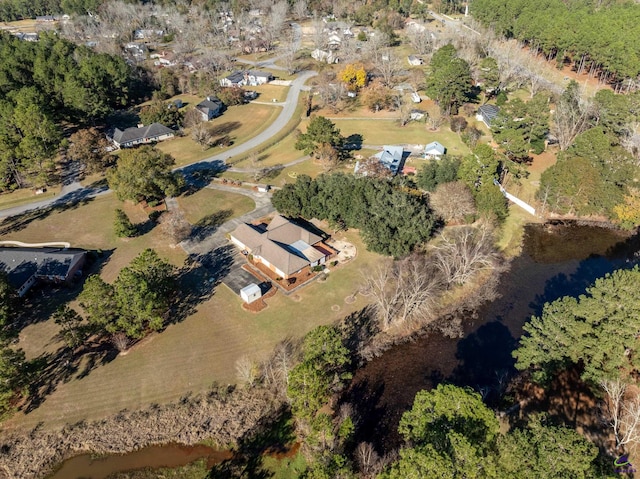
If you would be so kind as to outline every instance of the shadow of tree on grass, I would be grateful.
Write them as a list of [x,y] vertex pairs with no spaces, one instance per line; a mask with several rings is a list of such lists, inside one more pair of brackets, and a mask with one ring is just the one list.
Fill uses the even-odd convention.
[[191,255],[180,270],[177,277],[178,290],[180,294],[169,314],[169,324],[179,322],[194,314],[197,306],[206,301],[213,295],[215,288],[229,272],[234,260],[232,247],[228,245],[216,249],[204,255]]

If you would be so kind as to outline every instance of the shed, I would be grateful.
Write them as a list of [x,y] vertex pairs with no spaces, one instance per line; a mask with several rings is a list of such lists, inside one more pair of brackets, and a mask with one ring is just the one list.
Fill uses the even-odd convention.
[[262,294],[259,285],[252,283],[247,286],[241,289],[240,294],[241,298],[247,303],[251,303],[260,298]]

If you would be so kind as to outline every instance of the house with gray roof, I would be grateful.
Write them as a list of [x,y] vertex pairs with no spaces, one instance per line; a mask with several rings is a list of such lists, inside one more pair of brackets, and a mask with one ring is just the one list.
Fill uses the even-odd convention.
[[47,247],[43,248],[29,247],[0,247],[0,270],[6,273],[11,286],[16,289],[18,296],[22,297],[38,281],[61,283],[69,282],[83,267],[86,257],[86,251],[79,249]]
[[[377,158],[380,163],[388,169],[389,169],[394,176],[402,169],[404,153],[404,150],[402,146],[395,146],[385,145],[382,151],[374,155],[373,158]],[[360,163],[356,162],[354,173],[358,174]]]
[[208,121],[221,115],[224,108],[223,102],[214,95],[206,96],[206,99],[199,103],[196,108],[201,115],[203,121]]
[[483,122],[489,129],[493,120],[498,116],[500,109],[498,106],[487,104],[480,106],[478,110],[476,115],[476,119]]
[[244,85],[245,76],[244,78],[244,72],[240,71],[236,71],[220,80],[220,85],[224,87],[239,87]]
[[282,278],[286,279],[299,272],[306,267],[311,267],[323,264],[332,253],[331,249],[323,244],[323,238],[291,220],[280,215],[276,215],[268,225],[241,224],[230,235],[231,242],[247,253],[253,255],[253,260],[261,263]]
[[268,83],[274,79],[274,77],[270,72],[261,70],[249,70],[247,71],[236,71],[225,77],[220,80],[220,85],[224,87],[239,87],[248,85],[252,86],[256,86]]
[[159,123],[153,123],[147,126],[133,127],[122,130],[116,128],[113,134],[112,139],[113,143],[119,148],[125,148],[143,144],[162,141],[166,139],[174,137],[174,131],[171,129]]
[[438,159],[442,157],[445,153],[446,149],[443,145],[436,141],[426,144],[424,152],[425,159]]

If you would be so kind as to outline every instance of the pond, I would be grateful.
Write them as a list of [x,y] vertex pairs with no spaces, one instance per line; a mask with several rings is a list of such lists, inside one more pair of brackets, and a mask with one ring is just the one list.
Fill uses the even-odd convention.
[[186,465],[199,459],[206,459],[209,468],[233,456],[230,451],[220,451],[205,445],[188,446],[176,444],[170,444],[159,446],[151,446],[130,453],[119,455],[118,454],[98,456],[90,454],[84,454],[73,457],[63,462],[59,469],[47,479],[105,479],[111,474],[145,468],[155,469],[160,468],[171,468]]
[[361,420],[356,440],[373,442],[379,452],[389,452],[401,443],[396,431],[402,413],[411,407],[415,394],[420,390],[433,388],[442,381],[471,387],[483,392],[487,399],[501,395],[515,371],[512,354],[523,331],[522,327],[531,316],[540,313],[544,304],[566,295],[579,295],[597,278],[618,268],[631,266],[637,259],[640,243],[638,235],[631,237],[615,230],[571,225],[531,225],[526,228],[522,254],[512,261],[510,269],[502,276],[498,287],[499,297],[463,320],[464,335],[461,339],[432,334],[414,342],[396,346],[358,370],[344,400],[353,403]]
[[[511,355],[522,332],[522,327],[532,314],[539,314],[544,304],[565,295],[578,295],[597,278],[620,267],[628,267],[636,262],[640,245],[639,236],[628,237],[618,231],[591,227],[558,225],[531,225],[526,228],[522,254],[512,261],[510,269],[500,280],[498,298],[482,307],[477,313],[463,322],[464,335],[461,339],[449,338],[436,334],[392,348],[357,371],[345,400],[354,404],[360,419],[356,440],[373,442],[380,453],[392,450],[401,443],[396,431],[401,414],[411,407],[416,392],[433,387],[444,381],[470,386],[487,394],[500,394],[514,372],[514,361]],[[110,474],[144,468],[178,467],[206,457],[209,467],[231,457],[231,451],[219,451],[204,445],[190,446],[170,445],[148,447],[125,455],[108,455],[98,458],[86,453],[69,459],[48,479],[104,479]]]

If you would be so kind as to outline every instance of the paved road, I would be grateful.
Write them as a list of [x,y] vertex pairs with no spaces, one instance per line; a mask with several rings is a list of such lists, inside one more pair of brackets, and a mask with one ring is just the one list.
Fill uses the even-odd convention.
[[215,155],[204,159],[197,163],[219,162],[220,161],[226,162],[228,158],[245,153],[257,147],[270,139],[279,133],[286,125],[293,116],[296,108],[300,92],[309,88],[304,86],[305,82],[318,74],[314,71],[304,71],[299,73],[296,79],[292,82],[282,110],[274,122],[262,132],[244,143],[228,150],[221,154]]
[[[296,108],[300,92],[309,88],[304,86],[304,82],[318,74],[314,71],[302,71],[292,83],[281,112],[274,122],[262,132],[246,142],[228,150],[223,153],[206,158],[196,163],[177,169],[187,172],[192,172],[202,168],[210,168],[214,165],[222,170],[226,168],[226,160],[231,157],[245,153],[268,141],[282,130],[293,116]],[[110,192],[106,187],[98,188],[91,188],[83,187],[77,180],[77,172],[70,172],[59,196],[33,203],[0,210],[0,219],[21,214],[26,212],[51,206],[63,205],[69,203],[106,194]]]

